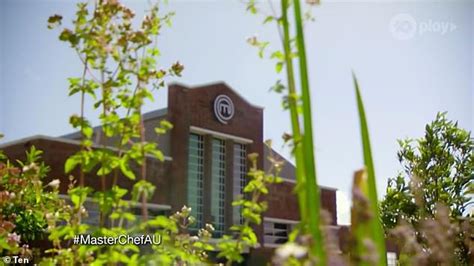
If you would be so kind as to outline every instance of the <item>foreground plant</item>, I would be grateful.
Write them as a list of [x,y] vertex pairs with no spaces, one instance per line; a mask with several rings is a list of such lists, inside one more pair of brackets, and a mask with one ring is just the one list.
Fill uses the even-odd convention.
[[33,259],[33,252],[36,252],[28,243],[45,240],[48,227],[48,223],[51,216],[58,215],[58,211],[66,204],[63,200],[59,198],[58,194],[59,180],[54,180],[49,183],[44,184],[44,180],[50,168],[40,161],[42,152],[38,150],[33,146],[26,153],[26,160],[13,163],[4,155],[0,151],[0,255],[21,255],[22,258],[28,258],[32,263]]
[[[278,81],[273,89],[281,94],[285,91],[284,106],[290,110],[290,114],[292,129],[292,135],[288,135],[286,139],[293,146],[293,152],[296,162],[296,172],[297,186],[296,191],[299,205],[301,220],[300,228],[302,234],[309,234],[313,239],[311,246],[312,253],[319,259],[322,264],[326,263],[326,254],[324,250],[324,243],[320,216],[321,210],[320,193],[317,181],[313,140],[311,100],[303,28],[303,17],[299,0],[293,1],[294,22],[296,37],[291,37],[288,11],[290,7],[290,2],[286,0],[281,0],[281,17],[273,16],[266,16],[264,23],[275,21],[280,29],[283,47],[283,52],[279,51],[273,52],[270,57],[277,60],[276,71],[280,72],[285,65],[288,84],[287,88]],[[259,55],[263,58],[264,51],[268,44],[253,38],[248,41],[260,50]],[[299,60],[300,90],[297,90],[293,61],[296,56]],[[250,1],[247,5],[247,9],[256,14],[258,10],[255,1]]]
[[[442,263],[459,263],[467,265],[472,261],[472,228],[474,224],[472,213],[468,213],[468,206],[473,203],[472,194],[472,185],[474,181],[474,143],[469,132],[458,127],[458,124],[447,119],[446,113],[438,113],[434,121],[425,126],[426,132],[422,138],[415,140],[408,139],[399,141],[400,147],[398,154],[399,160],[403,167],[404,172],[388,181],[387,192],[382,204],[381,214],[383,223],[388,234],[395,228],[395,235],[397,236],[407,230],[411,230],[418,245],[419,255],[425,259],[418,263],[429,264],[431,259],[440,262],[434,257],[439,254],[437,245],[450,244],[454,247],[444,253],[447,260]],[[436,244],[425,238],[430,236],[428,228],[438,231],[443,231],[446,235],[440,234],[444,239]],[[402,256],[406,257],[414,251],[402,250]],[[405,242],[407,237],[400,237]],[[454,229],[446,228],[450,226]]]
[[[269,58],[277,60],[275,71],[279,72],[286,66],[287,87],[279,82],[272,89],[279,93],[285,93],[283,103],[284,107],[289,109],[292,126],[292,135],[286,135],[285,140],[290,142],[296,162],[296,171],[297,183],[296,192],[298,197],[301,220],[298,234],[303,235],[308,234],[312,240],[306,242],[312,256],[316,258],[314,263],[325,266],[328,262],[328,254],[331,244],[325,241],[320,196],[316,173],[313,139],[311,101],[307,61],[303,25],[305,19],[311,19],[310,12],[303,15],[300,0],[289,1],[281,0],[281,16],[274,15],[265,17],[264,23],[275,21],[278,27],[283,46],[283,52],[279,51],[273,52]],[[361,129],[361,138],[363,146],[363,153],[367,174],[367,178],[363,181],[367,187],[364,192],[369,201],[367,205],[372,215],[367,221],[367,228],[356,234],[359,238],[363,238],[373,242],[377,259],[373,262],[380,265],[386,264],[385,240],[379,217],[378,202],[375,179],[375,174],[365,113],[357,81],[354,77]],[[259,48],[259,54],[262,58],[269,43],[260,41],[255,38],[250,38],[249,43]],[[298,58],[299,68],[299,79],[300,83],[299,90],[297,89],[295,73],[293,62],[294,58]],[[290,36],[290,20],[288,12],[292,7],[294,13],[293,18],[295,37]],[[253,13],[259,12],[256,1],[250,1],[246,7]],[[308,1],[309,4],[315,4],[319,1]],[[301,120],[304,126],[299,125]]]
[[[65,173],[78,173],[70,186],[69,194],[72,204],[71,211],[65,225],[60,225],[49,235],[55,246],[50,252],[57,255],[55,263],[67,262],[82,263],[137,263],[141,251],[136,245],[88,246],[74,246],[66,249],[60,244],[64,240],[69,240],[75,235],[88,232],[100,236],[115,236],[126,233],[131,234],[147,232],[149,217],[147,203],[155,191],[154,185],[147,180],[147,162],[154,159],[162,161],[164,157],[156,142],[148,142],[143,121],[142,108],[146,101],[154,101],[153,92],[165,85],[164,78],[171,76],[180,76],[184,66],[177,63],[166,69],[159,67],[157,57],[161,54],[156,45],[156,40],[163,26],[170,23],[172,12],[160,17],[158,4],[152,5],[138,27],[134,26],[134,12],[117,1],[111,0],[100,0],[91,5],[87,2],[78,4],[76,16],[73,22],[73,28],[63,28],[58,39],[69,44],[76,53],[83,66],[82,76],[69,79],[69,96],[80,95],[80,114],[71,116],[70,124],[80,132],[81,150],[66,160]],[[82,222],[87,216],[87,210],[83,207],[87,199],[97,205],[100,212],[98,226],[92,226]],[[91,100],[94,107],[99,112],[100,130],[94,130],[85,114],[85,103]],[[131,192],[117,185],[119,178],[138,179]],[[86,185],[86,177],[98,176],[101,186],[97,191]],[[48,28],[55,28],[61,25],[62,19],[61,15],[54,15],[48,19]],[[171,128],[171,124],[165,120],[155,130],[156,134],[164,134]],[[140,205],[142,221],[138,221],[131,210],[132,205]]]
[[[282,179],[279,174],[283,165],[270,156],[269,158],[264,158],[271,162],[272,166],[267,173],[258,169],[257,164],[258,154],[249,154],[249,159],[251,166],[248,176],[249,180],[243,191],[245,193],[241,199],[233,202],[233,206],[239,207],[243,220],[243,224],[233,225],[230,229],[234,235],[225,235],[219,241],[217,246],[219,250],[218,258],[225,258],[227,266],[235,262],[241,263],[244,260],[242,255],[246,249],[254,248],[258,247],[258,239],[252,227],[262,223],[262,215],[267,209],[267,202],[262,200],[262,197],[269,193],[268,186],[274,184],[281,183]],[[271,146],[271,141],[265,144]]]

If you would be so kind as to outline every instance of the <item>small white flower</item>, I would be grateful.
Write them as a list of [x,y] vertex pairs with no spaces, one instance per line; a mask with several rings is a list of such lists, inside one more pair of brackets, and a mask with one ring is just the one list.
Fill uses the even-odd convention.
[[319,5],[320,3],[320,1],[318,0],[306,0],[306,3],[309,5]]
[[211,231],[215,231],[215,229],[212,224],[205,223],[207,224],[205,226],[207,230],[213,232]]
[[8,239],[11,240],[15,241],[16,242],[20,242],[20,240],[21,236],[15,233],[9,233],[8,235]]
[[287,243],[282,246],[276,250],[276,253],[278,257],[283,258],[287,258],[291,257],[300,258],[306,255],[307,253],[307,249],[294,243]]
[[51,181],[47,186],[49,186],[53,188],[58,188],[60,184],[60,180],[59,179],[55,179]]

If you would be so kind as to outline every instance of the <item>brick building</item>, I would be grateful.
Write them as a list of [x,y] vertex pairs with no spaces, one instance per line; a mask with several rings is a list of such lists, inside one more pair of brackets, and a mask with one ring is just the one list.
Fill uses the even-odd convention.
[[[184,205],[191,206],[193,215],[197,218],[197,226],[212,222],[216,229],[216,236],[226,233],[231,225],[240,222],[239,210],[231,205],[232,201],[240,196],[246,181],[247,163],[247,155],[251,153],[259,153],[258,166],[266,170],[271,166],[265,159],[270,153],[285,162],[281,174],[284,179],[284,183],[272,185],[267,197],[268,209],[264,214],[263,222],[256,230],[260,243],[260,248],[249,251],[248,260],[255,262],[266,260],[270,250],[287,241],[290,230],[299,220],[297,200],[293,192],[295,184],[294,166],[275,151],[265,146],[263,142],[263,108],[251,104],[226,84],[219,83],[205,86],[190,88],[180,85],[170,85],[168,92],[168,108],[144,114],[144,122],[148,141],[156,141],[165,155],[165,162],[160,162],[153,158],[147,158],[147,180],[156,185],[157,189],[149,205],[150,215],[167,214],[179,209]],[[61,137],[36,136],[0,145],[1,149],[12,159],[23,159],[25,149],[32,145],[44,151],[44,162],[51,167],[50,179],[61,178],[61,192],[66,193],[69,178],[64,174],[64,161],[79,149],[78,132]],[[329,212],[332,219],[331,226],[336,234],[339,230],[336,211],[336,189],[321,186],[322,207]],[[157,136],[153,131],[163,119],[170,121],[174,127],[168,134]],[[99,178],[89,176],[86,180],[86,185],[99,188]],[[119,185],[130,188],[134,182],[122,176],[119,180]],[[98,145],[104,144],[113,147],[114,139],[103,139]],[[92,209],[91,214],[91,223],[96,216]],[[98,135],[100,128],[94,128],[94,134]]]

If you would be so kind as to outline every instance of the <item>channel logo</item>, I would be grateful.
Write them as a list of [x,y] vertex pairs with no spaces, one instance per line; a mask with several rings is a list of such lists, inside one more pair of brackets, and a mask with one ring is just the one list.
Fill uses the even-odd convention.
[[414,38],[420,36],[427,34],[437,34],[443,36],[447,34],[456,30],[457,28],[456,24],[450,21],[445,21],[429,19],[420,21],[417,21],[411,14],[405,13],[401,13],[392,17],[389,23],[389,29],[394,39],[401,40],[409,40]]

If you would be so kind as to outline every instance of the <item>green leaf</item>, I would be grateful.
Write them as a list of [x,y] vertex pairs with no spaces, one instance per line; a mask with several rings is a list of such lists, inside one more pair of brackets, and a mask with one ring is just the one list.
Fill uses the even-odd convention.
[[276,51],[273,53],[272,54],[270,58],[272,59],[276,59],[280,61],[283,61],[285,58],[284,54],[280,51]]
[[[320,191],[318,186],[315,162],[312,122],[312,117],[309,81],[303,26],[303,19],[301,13],[301,6],[299,0],[294,0],[294,15],[296,31],[296,43],[299,61],[299,68],[302,96],[303,124],[304,134],[302,138],[302,146],[304,157],[304,167],[306,178],[305,189],[306,187],[306,208],[309,232],[312,236],[315,242],[311,250],[313,254],[317,256],[321,264],[325,266],[327,259],[327,255],[324,249],[323,236],[320,229],[321,223],[321,212]],[[286,4],[283,9],[285,11],[288,7],[287,0],[283,0]]]
[[172,123],[171,123],[167,120],[161,120],[160,122],[160,126],[165,129],[168,130],[172,129],[173,127]]
[[127,177],[132,180],[135,180],[136,178],[136,176],[132,170],[131,170],[127,159],[125,157],[120,160],[120,168],[123,174]]
[[275,67],[276,72],[279,73],[282,71],[284,63],[283,65],[283,62],[278,62]]
[[276,19],[272,16],[267,16],[263,22],[263,24],[269,23],[270,22]]
[[152,151],[153,156],[159,160],[162,161],[164,161],[165,158],[163,154],[160,150],[154,150],[156,151]]
[[364,106],[357,79],[353,73],[353,78],[356,94],[358,111],[359,115],[361,135],[363,149],[364,163],[366,167],[367,174],[368,196],[370,202],[370,206],[373,217],[370,222],[372,230],[371,232],[375,244],[379,259],[379,265],[387,265],[386,254],[385,241],[383,229],[381,223],[378,200],[377,193],[376,180],[371,148],[370,139]]
[[85,126],[84,128],[83,126],[82,133],[83,133],[85,138],[91,138],[93,134],[93,129],[91,127],[87,126]]
[[87,187],[77,187],[72,189],[71,188],[68,193],[70,197],[73,204],[74,204],[75,208],[78,208],[83,205],[89,193],[91,192],[91,188]]
[[62,17],[62,16],[56,14],[54,15],[49,17],[48,20],[48,29],[52,29],[60,25],[61,25]]
[[81,158],[80,156],[76,154],[68,158],[65,163],[65,170],[64,170],[66,174],[70,173],[77,165],[81,163]]

